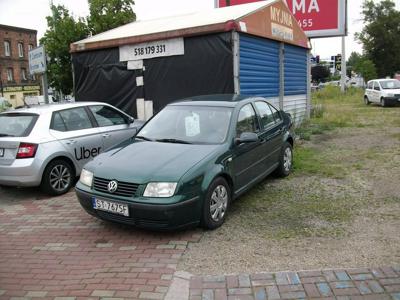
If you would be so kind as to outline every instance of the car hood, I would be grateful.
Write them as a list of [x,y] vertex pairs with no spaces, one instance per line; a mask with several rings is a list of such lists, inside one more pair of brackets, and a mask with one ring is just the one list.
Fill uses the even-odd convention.
[[188,170],[213,153],[218,149],[219,145],[199,145],[138,141],[137,141],[127,145],[123,145],[120,147],[112,149],[100,155],[88,165],[88,169],[94,172],[95,177],[142,184],[152,181],[177,182]]
[[384,92],[388,94],[400,94],[400,89],[383,89]]

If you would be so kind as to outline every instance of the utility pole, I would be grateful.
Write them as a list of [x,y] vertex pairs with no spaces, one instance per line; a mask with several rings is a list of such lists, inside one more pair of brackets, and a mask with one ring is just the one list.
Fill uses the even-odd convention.
[[341,64],[341,92],[344,93],[346,88],[346,76],[347,74],[346,69],[347,69],[346,65],[345,46],[345,36],[342,36],[342,45]]

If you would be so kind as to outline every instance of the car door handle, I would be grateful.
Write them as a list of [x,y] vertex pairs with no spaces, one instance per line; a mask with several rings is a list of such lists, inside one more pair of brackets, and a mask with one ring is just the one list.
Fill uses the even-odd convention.
[[106,133],[101,136],[104,138],[109,138],[111,135],[107,133]]
[[76,140],[69,140],[65,143],[68,145],[71,145],[76,144]]

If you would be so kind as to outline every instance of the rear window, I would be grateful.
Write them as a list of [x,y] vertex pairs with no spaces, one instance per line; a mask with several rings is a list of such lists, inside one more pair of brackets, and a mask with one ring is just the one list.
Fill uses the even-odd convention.
[[5,114],[0,114],[0,137],[10,136],[11,137],[24,137],[29,135],[33,128],[39,116],[35,114],[13,113],[7,113]]

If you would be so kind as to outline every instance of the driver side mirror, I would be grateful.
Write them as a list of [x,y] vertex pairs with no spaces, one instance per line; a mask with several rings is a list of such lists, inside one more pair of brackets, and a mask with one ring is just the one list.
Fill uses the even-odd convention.
[[245,143],[251,143],[259,141],[258,135],[256,133],[250,132],[245,132],[241,133],[240,137],[235,139],[235,144],[237,145]]
[[128,120],[128,124],[130,124],[134,123],[135,119],[133,117],[129,117]]

